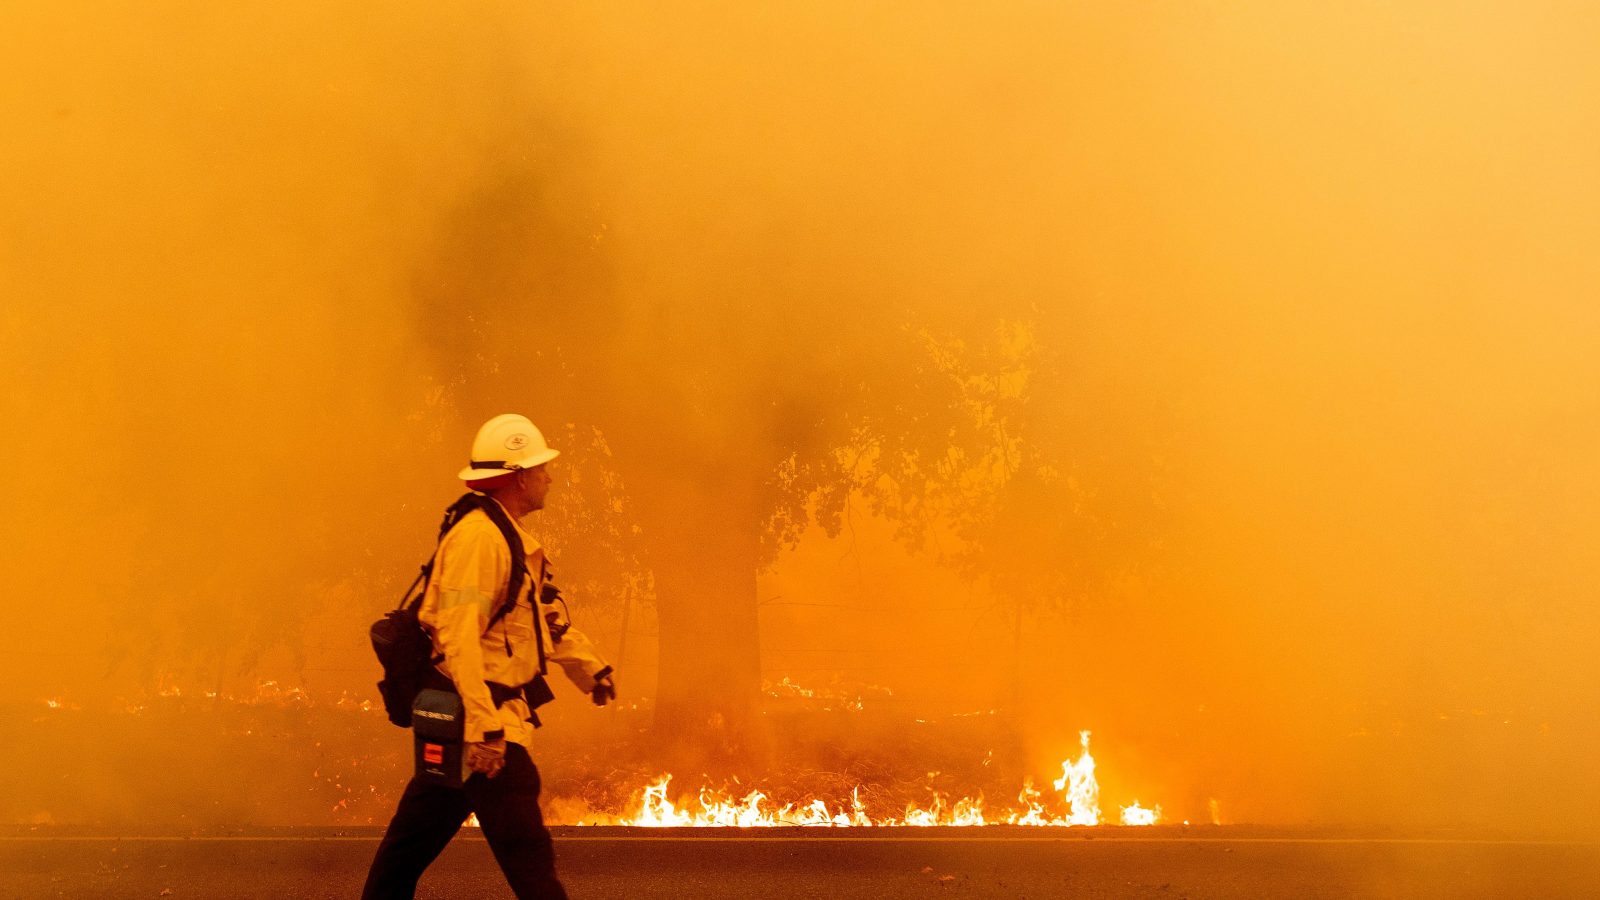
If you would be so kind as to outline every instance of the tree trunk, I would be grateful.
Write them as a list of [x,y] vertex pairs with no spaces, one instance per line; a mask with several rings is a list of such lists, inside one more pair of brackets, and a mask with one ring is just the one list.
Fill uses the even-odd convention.
[[760,657],[756,583],[760,551],[755,512],[743,494],[743,486],[712,491],[702,485],[657,485],[647,506],[650,543],[658,551],[653,561],[658,609],[660,659],[655,728],[668,754],[680,761],[716,767],[751,761],[766,743],[759,727]]

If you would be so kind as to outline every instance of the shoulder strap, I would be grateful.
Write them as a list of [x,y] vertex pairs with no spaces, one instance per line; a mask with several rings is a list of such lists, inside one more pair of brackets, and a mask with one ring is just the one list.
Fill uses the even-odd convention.
[[479,506],[499,529],[506,540],[511,554],[511,568],[505,600],[491,616],[486,631],[493,628],[514,606],[528,573],[524,548],[519,534],[503,508],[491,499],[478,494],[469,494],[479,500]]
[[[469,492],[456,500],[446,509],[439,528],[434,555],[422,565],[419,573],[403,595],[401,607],[413,612],[420,606],[437,559],[437,547],[447,533],[474,509],[482,509],[500,531],[507,542],[511,557],[511,569],[507,587],[506,600],[493,614],[488,624],[491,629],[513,606],[527,575],[526,559],[520,536],[501,506],[485,495]],[[423,590],[416,590],[420,582]]]
[[[426,582],[431,573],[433,558],[430,558],[428,562],[422,565],[419,574],[402,594],[402,601],[397,608],[409,612],[415,612],[420,605],[425,591]],[[419,583],[424,586],[424,590],[418,590]]]

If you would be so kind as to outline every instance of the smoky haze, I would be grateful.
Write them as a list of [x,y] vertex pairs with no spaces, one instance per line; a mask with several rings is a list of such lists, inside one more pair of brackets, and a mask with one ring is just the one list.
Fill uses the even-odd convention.
[[[1048,610],[936,559],[949,541],[907,546],[868,502],[851,503],[846,529],[808,527],[762,571],[706,572],[709,614],[758,623],[761,650],[726,671],[872,682],[953,713],[1005,705],[1018,719],[1016,750],[1045,772],[1093,728],[1106,784],[1202,820],[1213,797],[1228,821],[1425,824],[1589,833],[1600,792],[1595,544],[1600,537],[1600,175],[1600,13],[1577,4],[1210,8],[1107,4],[531,6],[527,4],[166,4],[9,8],[0,31],[0,332],[9,650],[0,671],[21,697],[136,695],[161,683],[230,691],[270,678],[324,692],[370,690],[364,628],[410,578],[477,423],[509,409],[532,416],[577,472],[624,472],[623,535],[639,509],[642,559],[745,553],[773,504],[769,480],[793,452],[828,459],[852,422],[915,404],[906,373],[928,364],[916,336],[979,347],[1021,321],[1039,355],[1026,384],[1030,441],[1074,476],[1103,531],[1118,534],[1116,568]],[[1008,573],[1046,581],[1085,554],[1050,546],[1007,560]],[[649,635],[630,637],[624,687],[656,691]],[[619,650],[618,603],[600,598],[609,652]],[[592,479],[553,494],[596,503]]]

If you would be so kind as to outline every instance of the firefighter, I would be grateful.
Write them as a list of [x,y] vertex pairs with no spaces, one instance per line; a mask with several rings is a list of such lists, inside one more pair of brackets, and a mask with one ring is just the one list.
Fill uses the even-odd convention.
[[[547,467],[559,455],[526,417],[507,414],[490,419],[476,434],[469,465],[458,474],[470,489],[486,495],[506,511],[523,543],[528,575],[518,597],[506,598],[511,559],[507,538],[481,509],[468,513],[442,539],[418,615],[433,640],[437,673],[431,686],[459,692],[465,712],[464,761],[470,772],[459,789],[414,779],[408,784],[374,858],[363,893],[364,900],[413,897],[420,876],[473,812],[517,898],[566,898],[555,872],[552,841],[537,803],[541,779],[529,753],[537,716],[533,708],[550,696],[541,676],[552,661],[599,706],[616,697],[610,668],[587,638],[555,612],[540,613],[548,566],[541,544],[523,528],[521,519],[542,508],[552,480]],[[493,614],[506,601],[516,604],[491,626]]]

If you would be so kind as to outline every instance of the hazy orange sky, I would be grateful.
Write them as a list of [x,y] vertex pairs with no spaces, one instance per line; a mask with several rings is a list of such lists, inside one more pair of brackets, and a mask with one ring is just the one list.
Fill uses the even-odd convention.
[[[1025,630],[974,613],[1006,600],[900,549],[880,521],[833,540],[813,531],[760,581],[763,596],[847,598],[850,652],[799,654],[837,631],[836,612],[762,606],[763,673],[773,679],[808,666],[981,702],[1024,673],[1029,740],[1058,760],[1081,726],[1138,734],[1162,788],[1203,797],[1207,778],[1247,790],[1262,818],[1386,816],[1415,788],[1453,816],[1578,821],[1596,800],[1600,502],[1600,9],[1581,3],[1241,4],[677,4],[661,6],[172,2],[87,11],[37,4],[0,13],[0,410],[7,618],[14,636],[0,672],[30,693],[90,692],[167,673],[198,680],[302,679],[333,689],[366,685],[364,625],[390,598],[361,590],[414,567],[477,420],[514,408],[542,423],[622,432],[617,393],[657,397],[707,439],[725,433],[777,452],[780,436],[743,434],[749,398],[773,391],[797,411],[833,402],[821,388],[782,378],[835,351],[840,366],[873,378],[879,326],[900,321],[981,342],[999,320],[1027,318],[1056,370],[1036,372],[1030,408],[1058,456],[1129,448],[1103,471],[1160,471],[1164,533],[1140,554],[1141,577]],[[600,344],[623,352],[600,391],[563,374]],[[1344,788],[1345,759],[1401,758],[1367,791]],[[142,621],[138,665],[116,651],[129,617]],[[504,354],[517,375],[490,393],[476,389]],[[684,348],[716,358],[652,380]],[[249,611],[265,601],[286,609],[265,631]],[[953,659],[927,675],[930,646]]]

